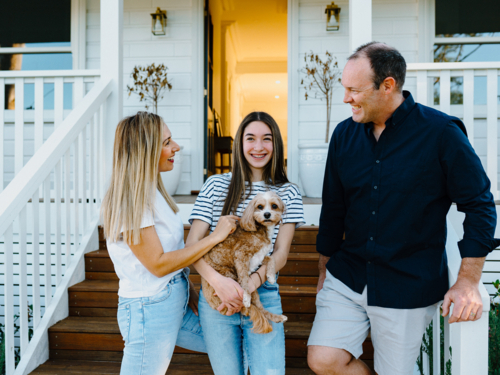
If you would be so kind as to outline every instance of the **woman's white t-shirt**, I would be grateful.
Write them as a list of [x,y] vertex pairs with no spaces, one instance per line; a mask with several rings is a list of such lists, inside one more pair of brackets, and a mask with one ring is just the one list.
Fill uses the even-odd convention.
[[[163,290],[173,276],[183,271],[182,269],[162,277],[157,277],[148,271],[133,253],[128,245],[122,240],[115,242],[107,241],[107,248],[114,265],[115,271],[119,278],[119,288],[118,295],[127,298],[149,297],[154,295]],[[145,213],[142,220],[141,228],[154,226],[160,240],[164,253],[184,248],[184,230],[182,221],[179,213],[175,214],[159,191],[156,191],[155,211],[154,214],[150,212]]]

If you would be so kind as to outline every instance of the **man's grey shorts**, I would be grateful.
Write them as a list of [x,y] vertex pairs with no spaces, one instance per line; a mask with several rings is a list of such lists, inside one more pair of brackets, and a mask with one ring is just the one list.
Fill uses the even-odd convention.
[[361,295],[353,291],[327,271],[327,275],[322,290],[317,294],[316,305],[317,311],[312,330],[309,338],[308,345],[324,346],[342,349],[347,351],[357,358],[362,354],[362,346],[371,328],[371,339],[375,350],[374,357],[375,371],[380,375],[412,375],[425,329],[430,323],[437,310],[439,303],[424,308],[410,309],[397,309],[367,306],[367,287]]

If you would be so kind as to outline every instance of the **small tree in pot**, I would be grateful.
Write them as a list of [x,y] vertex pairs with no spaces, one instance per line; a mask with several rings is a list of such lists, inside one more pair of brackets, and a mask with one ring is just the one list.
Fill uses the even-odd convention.
[[331,114],[332,94],[337,83],[340,83],[340,79],[341,73],[336,58],[332,56],[333,55],[326,50],[326,60],[323,61],[319,56],[312,51],[304,56],[305,65],[300,71],[306,76],[300,81],[305,90],[305,100],[309,98],[310,94],[314,94],[314,97],[326,101],[326,115],[327,113],[325,143],[328,143]]
[[139,95],[141,102],[145,100],[147,110],[151,105],[153,108],[153,112],[157,115],[158,103],[163,97],[165,90],[171,90],[172,86],[167,77],[167,67],[163,64],[156,66],[155,63],[145,67],[139,66],[135,66],[131,74],[134,81],[133,87],[127,85],[129,96],[133,93]]

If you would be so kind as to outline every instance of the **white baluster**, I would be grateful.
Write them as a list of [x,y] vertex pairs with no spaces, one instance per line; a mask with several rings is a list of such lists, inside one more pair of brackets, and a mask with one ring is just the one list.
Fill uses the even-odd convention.
[[63,106],[64,98],[63,92],[64,88],[63,77],[56,77],[54,83],[54,129],[57,129],[62,122],[64,116],[63,112],[64,110]]
[[81,161],[82,165],[81,169],[82,185],[82,216],[83,220],[82,224],[83,232],[85,234],[88,223],[87,218],[88,218],[87,213],[88,208],[87,199],[87,165],[86,161],[87,155],[87,130],[86,132],[87,124],[82,130],[80,137],[82,149],[81,152]]
[[442,70],[440,76],[440,110],[447,114],[451,114],[450,95],[451,89],[450,74],[450,70]]
[[5,82],[4,78],[0,78],[0,194],[3,190],[4,184],[4,139],[4,115],[5,111],[4,109],[5,97]]
[[50,172],[44,182],[44,195],[45,227],[44,237],[45,245],[45,265],[44,269],[45,277],[45,308],[48,307],[52,298],[51,264],[51,211],[50,213],[51,208],[50,195],[51,175]]
[[35,108],[34,112],[35,117],[34,126],[34,138],[35,152],[42,146],[43,142],[44,118],[44,83],[42,77],[36,77],[35,80],[35,86],[34,90],[35,98]]
[[40,284],[40,271],[39,248],[40,240],[39,235],[40,231],[39,224],[40,220],[39,209],[39,190],[38,188],[32,196],[32,206],[33,228],[33,269],[32,280],[33,308],[33,327],[35,331],[41,320]]
[[489,69],[487,72],[487,168],[486,168],[488,176],[491,182],[491,191],[496,200],[499,198],[498,187],[498,164],[497,160],[498,154],[498,82],[498,71],[495,69]]
[[453,306],[452,306],[447,317],[444,317],[444,365],[446,369],[446,365],[451,358],[450,354],[451,338],[450,326],[448,322],[449,316],[451,316]]
[[24,78],[16,78],[15,81],[15,151],[14,149],[15,157],[15,174],[17,175],[22,168],[24,164],[23,157],[24,159]]
[[65,261],[66,265],[66,269],[67,271],[71,261],[71,199],[70,195],[71,183],[70,177],[71,173],[71,155],[69,147],[65,154],[65,171],[64,175],[65,181],[64,187],[65,191],[65,197],[66,219],[65,221],[66,225],[66,257]]
[[73,173],[74,201],[74,223],[75,227],[74,240],[74,252],[75,254],[79,247],[79,224],[80,226],[79,219],[79,172],[79,137],[73,142],[74,148],[73,165],[74,169]]
[[19,293],[20,329],[20,346],[21,356],[25,353],[29,343],[28,308],[27,274],[27,209],[25,204],[19,215],[19,237],[20,259],[19,264],[20,268]]
[[438,307],[434,315],[433,322],[433,375],[440,375],[441,364],[440,359],[441,361],[440,351],[441,347],[440,346],[440,339],[441,335],[440,324],[440,308]]
[[90,170],[89,181],[90,179],[89,188],[90,206],[91,218],[95,215],[96,205],[94,201],[94,193],[95,175],[94,177],[95,169],[95,159],[94,155],[95,151],[95,141],[94,137],[95,131],[95,123],[96,113],[90,118],[90,130],[89,139],[90,143],[89,152],[89,158]]
[[428,83],[427,72],[426,70],[422,70],[417,72],[417,102],[424,105],[428,106],[433,103],[428,103]]
[[99,169],[97,174],[98,178],[98,190],[99,204],[101,203],[104,195],[104,179],[105,181],[104,174],[105,172],[104,163],[100,162],[102,157],[105,155],[104,148],[104,142],[100,141],[104,139],[104,126],[103,126],[105,115],[105,106],[103,103],[100,107],[98,119],[99,119],[98,124],[97,148],[98,150],[97,156],[98,164]]
[[468,135],[469,140],[472,146],[474,146],[474,87],[474,70],[465,70],[464,72],[463,99],[463,106],[464,108],[463,119]]
[[6,374],[9,375],[13,374],[15,366],[14,344],[14,301],[13,268],[13,225],[11,224],[4,234],[5,258],[5,278],[4,291],[5,313],[5,339],[5,366]]
[[75,77],[75,79],[73,85],[73,110],[77,106],[84,96],[84,81],[83,77]]
[[56,287],[60,284],[62,277],[61,245],[61,227],[62,223],[61,214],[61,201],[62,197],[61,190],[61,184],[62,164],[60,159],[55,167],[54,179],[55,189],[55,211],[56,229],[55,234],[56,268]]
[[[423,352],[422,355],[422,363],[423,375],[430,375],[430,362],[429,357],[427,353]],[[426,339],[428,343],[429,341],[429,337],[426,332],[425,334],[424,332],[424,336]]]

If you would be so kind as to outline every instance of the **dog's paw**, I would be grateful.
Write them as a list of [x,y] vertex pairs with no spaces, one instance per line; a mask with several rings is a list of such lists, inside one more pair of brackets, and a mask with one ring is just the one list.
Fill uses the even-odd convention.
[[283,323],[287,321],[288,320],[287,316],[283,315],[280,316],[281,320],[281,323]]
[[251,302],[251,298],[250,294],[249,294],[246,292],[244,292],[243,299],[243,305],[248,308],[249,307],[250,307]]
[[269,283],[274,284],[276,283],[276,276],[273,274],[269,274],[271,275],[267,275],[267,279]]

